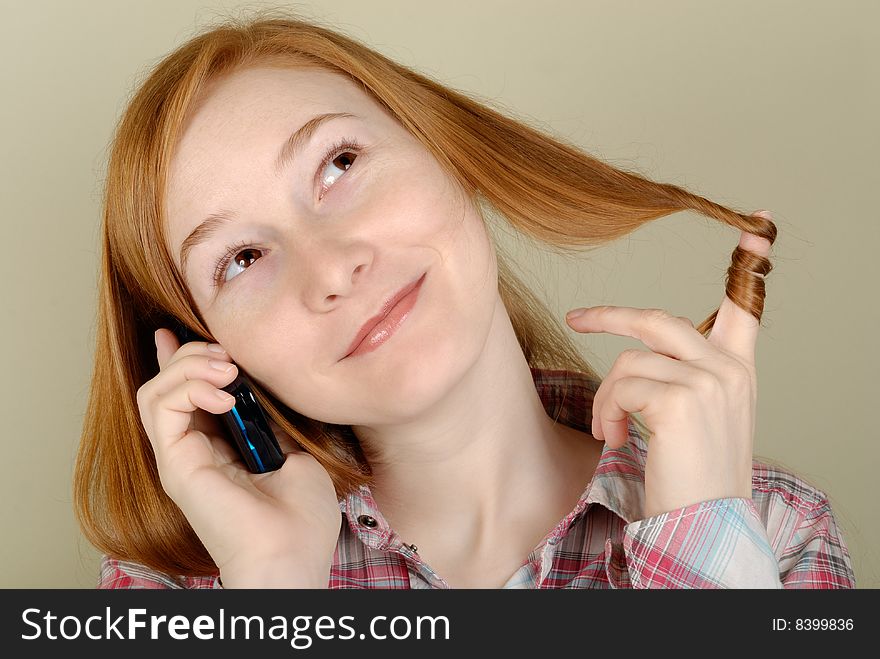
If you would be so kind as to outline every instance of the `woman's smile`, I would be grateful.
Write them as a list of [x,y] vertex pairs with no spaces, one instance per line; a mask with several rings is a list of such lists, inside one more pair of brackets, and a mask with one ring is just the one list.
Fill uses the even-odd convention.
[[348,359],[372,352],[389,340],[409,317],[417,301],[423,283],[426,276],[426,272],[411,291],[403,297],[389,310],[387,315],[369,330],[353,351],[342,359]]

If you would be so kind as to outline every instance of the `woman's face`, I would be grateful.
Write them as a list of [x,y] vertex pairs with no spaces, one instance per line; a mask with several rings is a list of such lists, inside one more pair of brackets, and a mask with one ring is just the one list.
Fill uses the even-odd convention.
[[[208,327],[238,366],[296,412],[329,423],[367,425],[405,422],[426,411],[449,391],[480,356],[489,335],[499,298],[495,252],[478,211],[431,154],[361,89],[344,76],[316,70],[261,67],[240,71],[213,84],[188,122],[172,158],[166,201],[167,237],[172,254]],[[343,358],[364,322],[378,313],[384,301],[426,273],[414,307],[395,333],[374,351]],[[294,132],[321,113],[349,113],[353,116],[325,120],[298,144],[292,159],[276,170],[279,152]],[[192,247],[184,264],[180,253],[185,240],[209,215],[229,215]],[[353,140],[359,145],[334,149],[327,164],[321,165],[325,152],[334,144]]]

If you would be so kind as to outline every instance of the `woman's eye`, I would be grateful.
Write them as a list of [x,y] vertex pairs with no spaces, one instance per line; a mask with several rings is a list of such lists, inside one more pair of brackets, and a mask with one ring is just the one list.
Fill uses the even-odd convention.
[[214,281],[215,287],[219,287],[238,275],[234,274],[230,277],[228,273],[236,268],[246,269],[255,259],[252,254],[261,252],[261,250],[253,247],[242,245],[238,245],[231,248],[221,259],[218,263],[215,270]]
[[[319,181],[321,189],[318,199],[322,199],[327,190],[348,170],[352,167],[357,156],[356,151],[361,147],[354,139],[346,138],[331,146],[326,153],[319,168]],[[324,175],[327,170],[329,174]]]
[[[321,199],[329,188],[347,171],[351,168],[358,156],[358,152],[362,147],[354,138],[343,138],[330,147],[323,158],[317,173],[320,177],[321,191],[318,198]],[[244,243],[240,243],[230,247],[216,265],[213,280],[214,287],[219,288],[238,274],[229,274],[234,268],[247,269],[256,259],[249,255],[263,251]],[[324,172],[330,170],[328,174],[324,176]]]

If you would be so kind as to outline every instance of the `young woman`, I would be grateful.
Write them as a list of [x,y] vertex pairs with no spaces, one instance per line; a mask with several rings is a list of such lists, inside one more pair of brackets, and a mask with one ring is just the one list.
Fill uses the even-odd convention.
[[[118,124],[107,173],[95,371],[75,477],[76,510],[85,535],[104,555],[99,587],[534,588],[758,587],[850,588],[855,585],[847,550],[825,494],[788,471],[753,459],[756,396],[755,346],[776,229],[768,213],[741,214],[674,186],[622,171],[385,58],[346,36],[287,15],[224,24],[200,34],[166,57],[143,82]],[[624,351],[601,380],[546,308],[516,277],[490,239],[483,206],[494,208],[511,226],[556,248],[588,248],[622,237],[652,220],[683,210],[695,210],[740,230],[722,305],[699,325],[659,309],[597,307],[567,320],[570,332],[605,332],[637,338],[649,349]],[[277,472],[250,474],[223,437],[216,417],[233,406],[223,391],[241,369],[252,379],[287,459]],[[170,328],[175,318],[213,341],[180,344]],[[644,437],[629,420],[632,413],[645,416]]]

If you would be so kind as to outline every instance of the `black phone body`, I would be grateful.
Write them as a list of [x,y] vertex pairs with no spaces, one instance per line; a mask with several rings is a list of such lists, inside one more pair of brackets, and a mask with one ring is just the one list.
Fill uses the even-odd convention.
[[[239,368],[239,373],[231,383],[221,388],[235,398],[235,403],[231,410],[218,415],[226,433],[226,438],[237,450],[248,469],[253,473],[263,473],[279,469],[284,462],[285,457],[270,426],[266,415],[253,393],[250,382],[244,373]],[[191,341],[208,341],[193,332],[179,322],[175,322],[172,328],[182,345]]]

